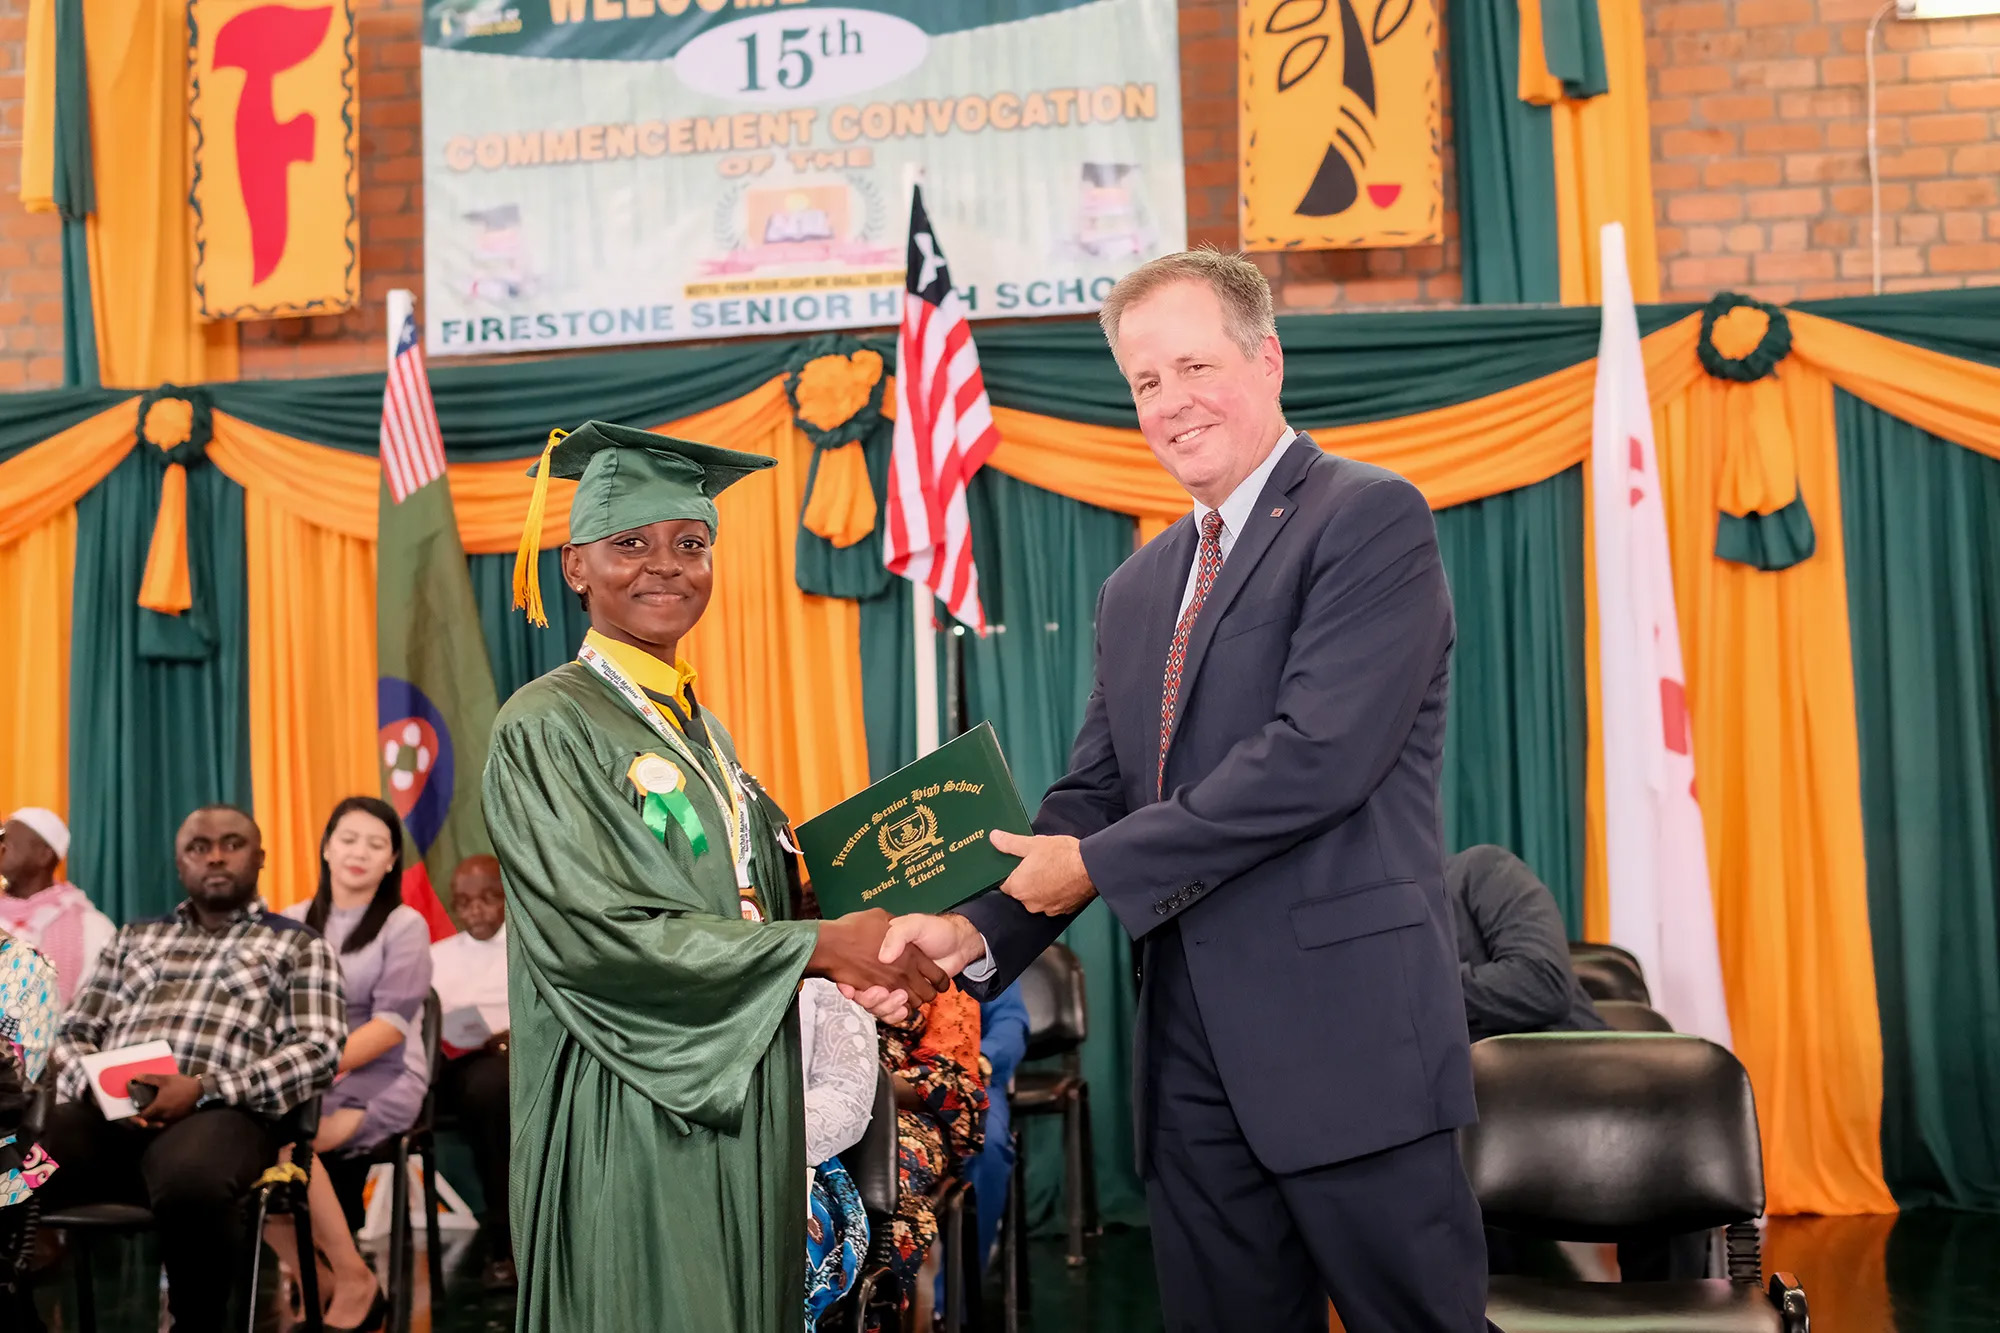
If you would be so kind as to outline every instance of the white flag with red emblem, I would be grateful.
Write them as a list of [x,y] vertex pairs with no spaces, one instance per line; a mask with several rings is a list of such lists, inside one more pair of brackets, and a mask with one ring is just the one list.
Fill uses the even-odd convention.
[[1701,811],[1696,797],[1692,726],[1687,701],[1673,578],[1649,395],[1621,225],[1602,228],[1602,323],[1595,390],[1592,459],[1608,874],[1612,941],[1634,953],[1643,967],[1654,1005],[1681,1031],[1729,1044],[1730,1027],[1722,981]]
[[955,290],[923,204],[921,188],[913,188],[907,256],[906,292],[898,348],[895,425],[889,474],[884,557],[887,569],[933,590],[953,617],[983,635],[986,628],[979,597],[965,493],[969,480],[999,443],[965,306]]

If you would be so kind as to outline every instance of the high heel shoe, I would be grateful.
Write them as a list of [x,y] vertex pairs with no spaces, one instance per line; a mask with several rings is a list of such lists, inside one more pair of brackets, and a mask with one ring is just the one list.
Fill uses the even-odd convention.
[[389,1302],[385,1291],[378,1282],[376,1295],[361,1323],[350,1327],[335,1326],[329,1323],[324,1325],[324,1333],[378,1333],[385,1325],[389,1311]]

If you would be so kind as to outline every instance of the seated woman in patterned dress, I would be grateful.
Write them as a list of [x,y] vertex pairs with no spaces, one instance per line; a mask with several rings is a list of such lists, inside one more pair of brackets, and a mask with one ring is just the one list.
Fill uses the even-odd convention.
[[805,1135],[808,1184],[806,1330],[816,1329],[825,1313],[853,1286],[869,1244],[869,1224],[858,1190],[839,1155],[859,1143],[870,1124],[880,1071],[875,1021],[866,1010],[842,996],[832,982],[809,977],[801,986],[799,998],[801,1061],[805,1087]]
[[[983,1148],[988,1095],[979,1070],[980,1002],[954,987],[920,1008],[902,1025],[879,1025],[882,1065],[894,1078],[898,1108],[900,1200],[890,1228],[875,1237],[872,1259],[888,1266],[899,1308],[919,1296],[918,1276],[939,1229],[932,1200],[941,1184],[960,1175]],[[880,1330],[881,1310],[868,1312],[868,1329]],[[919,1327],[929,1326],[920,1309]]]

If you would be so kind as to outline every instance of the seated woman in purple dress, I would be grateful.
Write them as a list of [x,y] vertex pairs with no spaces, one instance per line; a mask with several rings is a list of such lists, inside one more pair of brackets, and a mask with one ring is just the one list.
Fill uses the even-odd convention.
[[[347,1311],[374,1286],[376,1294],[359,1328],[378,1327],[387,1306],[348,1232],[357,1210],[361,1173],[342,1170],[342,1156],[369,1151],[413,1125],[424,1099],[430,1074],[421,1035],[422,1010],[431,986],[430,938],[423,916],[401,901],[403,829],[394,808],[377,798],[356,795],[337,804],[322,835],[319,886],[313,899],[286,909],[286,914],[320,931],[338,957],[346,999],[349,1030],[333,1087],[324,1095],[315,1152],[324,1158],[340,1199],[316,1192],[312,1209],[315,1243],[332,1268],[331,1307]],[[327,1206],[341,1210],[334,1217],[321,1217]]]

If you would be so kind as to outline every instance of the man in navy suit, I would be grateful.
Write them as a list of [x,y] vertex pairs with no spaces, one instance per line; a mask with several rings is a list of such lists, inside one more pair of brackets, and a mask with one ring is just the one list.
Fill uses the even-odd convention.
[[1196,508],[1121,566],[1099,594],[1096,679],[1066,775],[1046,795],[1029,838],[994,832],[993,844],[1023,860],[1002,887],[943,917],[904,917],[890,927],[885,960],[912,942],[981,997],[1007,986],[1094,897],[1102,897],[1140,946],[1143,985],[1135,1053],[1139,1148],[1166,1322],[1171,1330],[1323,1330],[1329,1295],[1350,1333],[1473,1333],[1485,1329],[1485,1241],[1453,1133],[1476,1116],[1451,911],[1444,894],[1439,782],[1454,617],[1428,504],[1413,485],[1384,469],[1328,455],[1286,425],[1279,402],[1284,368],[1266,280],[1248,260],[1203,249],[1154,260],[1119,282],[1100,316],[1150,447]]

